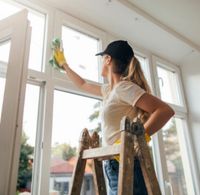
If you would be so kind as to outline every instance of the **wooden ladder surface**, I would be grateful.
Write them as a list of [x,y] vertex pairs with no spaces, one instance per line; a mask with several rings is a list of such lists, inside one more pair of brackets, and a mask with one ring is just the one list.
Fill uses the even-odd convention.
[[[118,195],[133,195],[133,185],[134,177],[133,173],[134,165],[134,155],[138,157],[141,167],[145,183],[147,189],[148,195],[161,195],[161,193],[150,154],[148,146],[145,139],[144,128],[142,124],[138,121],[132,123],[128,117],[124,117],[121,122],[120,130],[121,132],[121,144],[104,147],[99,147],[99,136],[97,132],[94,132],[90,137],[88,130],[84,129],[81,136],[78,153],[77,160],[74,170],[72,178],[72,185],[70,191],[70,195],[80,195],[85,169],[87,159],[92,159],[93,163],[93,170],[95,189],[96,195],[106,195],[106,187],[104,179],[103,170],[102,160],[111,159],[116,155],[120,155],[119,169],[118,186]],[[136,154],[134,145],[138,143],[139,150],[139,154]]]

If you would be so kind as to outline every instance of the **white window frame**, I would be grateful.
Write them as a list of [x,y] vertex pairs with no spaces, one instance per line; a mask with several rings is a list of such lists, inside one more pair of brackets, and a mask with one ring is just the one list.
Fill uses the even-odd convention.
[[[97,40],[99,40],[99,44],[98,47],[101,52],[103,44],[105,44],[105,39],[106,33],[101,30],[86,23],[78,19],[71,16],[58,11],[56,11],[55,18],[55,26],[54,37],[62,37],[62,31],[61,33],[62,26],[65,26],[71,28],[96,39]],[[53,77],[56,78],[63,80],[70,80],[64,74],[60,74],[58,71],[54,70],[53,71]],[[98,80],[101,81],[101,74],[100,76],[101,70],[101,65],[100,65],[98,71],[99,73]],[[101,84],[98,82],[91,81],[86,79],[87,82],[92,83]],[[99,59],[99,64],[100,64],[100,60]]]
[[[75,87],[73,83],[68,79],[66,74],[62,74],[56,70],[55,70],[48,64],[45,73],[46,73],[45,80],[46,84],[44,90],[45,104],[49,106],[45,108],[44,115],[44,129],[42,145],[43,149],[42,162],[41,171],[42,169],[39,194],[49,194],[49,186],[50,170],[51,148],[52,120],[53,122],[53,104],[54,90],[56,89],[71,93],[74,93],[78,95],[81,95],[101,100],[101,97],[92,95],[86,92],[81,91],[79,88]],[[51,29],[52,34],[47,36],[48,43],[51,43],[51,40],[55,37],[61,37],[61,31],[62,25],[68,26],[78,30],[83,33],[91,35],[93,37],[98,37],[99,40],[101,40],[99,46],[101,51],[101,47],[104,42],[105,38],[105,33],[102,31],[67,14],[65,14],[59,11],[54,10],[55,14],[52,18],[51,27],[48,26],[48,33]],[[49,44],[47,49],[50,57],[51,55],[51,51]],[[91,83],[101,84],[96,82],[92,81],[87,81]],[[46,59],[46,64],[47,64],[49,59]],[[35,73],[36,79],[37,77],[37,73]]]
[[[167,70],[174,71],[177,73],[179,89],[179,94],[182,99],[182,106],[176,105],[169,103],[168,104],[173,108],[175,112],[175,116],[173,117],[183,119],[184,133],[181,137],[182,140],[188,145],[183,148],[186,150],[183,155],[188,157],[188,161],[186,164],[187,167],[191,167],[191,171],[190,174],[193,186],[193,188],[190,192],[192,193],[196,191],[197,193],[198,189],[196,189],[198,185],[197,174],[195,170],[197,170],[197,165],[196,163],[193,148],[192,150],[191,136],[189,133],[188,127],[187,106],[185,98],[183,84],[182,86],[181,73],[180,68],[176,65],[155,55],[152,55],[152,66],[155,77],[155,92],[158,97],[161,97],[159,86],[157,70],[157,66],[162,67]],[[164,146],[162,135],[162,132],[158,132],[157,137],[156,136],[157,141],[155,144],[156,155],[158,155],[155,160],[156,160],[156,165],[158,169],[158,178],[162,180],[161,184],[162,188],[166,189],[162,192],[165,194],[171,192],[172,194],[172,187],[169,181],[166,163],[165,157]]]
[[[29,52],[31,29],[27,18],[28,14],[27,10],[23,10],[1,21],[1,37],[5,36],[9,39],[11,39],[11,43],[9,59],[7,68],[5,89],[2,110],[1,129],[1,133],[0,148],[4,149],[1,151],[1,155],[5,158],[1,158],[0,181],[0,194],[16,194],[16,187],[18,168],[21,135],[22,123],[23,110],[24,104],[25,90],[25,86],[27,74],[27,67]],[[18,51],[16,56],[16,50]],[[16,65],[18,66],[16,69]]]
[[156,92],[159,97],[161,97],[159,86],[158,78],[157,67],[158,66],[165,69],[173,72],[175,71],[177,75],[179,91],[178,92],[181,98],[182,102],[183,105],[176,105],[171,103],[167,103],[175,110],[176,110],[176,114],[178,112],[183,113],[187,113],[187,109],[186,104],[185,97],[184,93],[181,79],[181,75],[180,68],[178,66],[171,63],[156,56],[153,56],[153,66],[155,74],[155,80],[156,88]]

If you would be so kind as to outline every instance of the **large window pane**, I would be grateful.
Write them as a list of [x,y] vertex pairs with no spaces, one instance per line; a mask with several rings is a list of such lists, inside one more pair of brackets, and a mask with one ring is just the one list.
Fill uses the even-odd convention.
[[[29,8],[28,18],[30,22],[30,26],[32,27],[31,39],[30,48],[29,61],[29,65],[28,65],[30,69],[35,69],[33,70],[41,71],[42,69],[43,48],[44,43],[45,21],[45,15],[30,9]],[[21,5],[14,2],[12,3],[7,2],[3,1],[0,0],[0,19],[6,18],[7,17],[21,10],[26,7]]]
[[187,167],[188,167],[187,164],[188,158],[185,154],[186,151],[182,149],[182,145],[186,144],[183,138],[182,139],[184,130],[182,125],[181,119],[175,118],[173,118],[166,124],[162,130],[163,136],[165,153],[167,164],[168,173],[169,179],[173,189],[174,195],[182,195],[191,194],[187,192],[192,189],[191,182],[191,178],[189,174],[188,173],[190,172]]
[[[100,131],[99,118],[98,119],[99,113],[100,101],[95,99],[89,98],[60,91],[55,90],[54,95],[53,120],[52,143],[51,159],[50,186],[50,194],[68,194],[68,191],[71,186],[71,179],[73,170],[75,163],[75,157],[77,150],[78,145],[81,131],[85,128],[91,131],[95,130]],[[84,177],[84,183],[83,181],[82,191],[84,195],[95,194],[94,190],[94,186],[92,176],[91,164],[89,162],[86,167],[86,173]]]
[[3,102],[5,87],[6,80],[7,66],[8,61],[9,57],[10,49],[10,43],[12,42],[8,41],[4,41],[0,42],[0,55],[1,53],[0,58],[0,123],[1,121],[1,117]]
[[26,90],[25,103],[24,109],[23,124],[21,143],[20,158],[18,174],[17,187],[17,191],[20,192],[31,192],[32,176],[34,157],[34,153],[37,125],[38,111],[39,99],[39,95],[40,87],[38,86],[27,84]]
[[169,103],[175,104],[178,105],[183,105],[180,93],[180,86],[178,80],[178,76],[176,72],[174,71],[168,70],[159,66],[157,66],[157,70],[159,81],[159,85],[161,97],[161,99]]
[[95,81],[99,82],[98,65],[98,58],[94,55],[97,53],[98,45],[98,40],[94,38],[88,36],[65,26],[63,26],[62,29],[62,37],[64,50],[67,61],[73,69],[83,77],[89,80]]

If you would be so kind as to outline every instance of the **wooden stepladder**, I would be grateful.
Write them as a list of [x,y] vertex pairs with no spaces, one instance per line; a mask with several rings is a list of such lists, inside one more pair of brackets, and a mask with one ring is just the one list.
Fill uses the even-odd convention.
[[[99,138],[98,133],[94,132],[91,137],[86,129],[83,130],[80,142],[76,165],[73,173],[72,182],[72,186],[70,191],[70,195],[80,195],[83,178],[87,159],[92,159],[93,163],[93,167],[94,179],[96,195],[106,195],[106,189],[103,172],[102,164],[102,160],[108,159],[112,159],[115,155],[120,155],[119,169],[118,186],[118,195],[133,195],[133,187],[134,176],[133,172],[134,166],[134,158],[137,154],[138,159],[139,159],[142,171],[148,194],[149,195],[161,195],[161,193],[151,158],[148,146],[145,139],[144,128],[142,124],[138,121],[132,123],[128,117],[124,117],[121,122],[120,131],[121,129],[121,144],[104,147],[99,147]],[[137,144],[140,152],[136,154],[135,147],[133,147]]]

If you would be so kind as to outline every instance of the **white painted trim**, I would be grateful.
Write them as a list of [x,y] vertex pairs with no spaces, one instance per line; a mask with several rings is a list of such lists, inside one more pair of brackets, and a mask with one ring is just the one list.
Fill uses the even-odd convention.
[[54,88],[53,83],[50,81],[48,81],[45,86],[44,91],[44,117],[43,115],[44,120],[44,124],[43,128],[44,128],[42,140],[42,149],[43,147],[41,158],[41,165],[40,174],[41,180],[39,188],[39,194],[43,194],[45,195],[49,194],[49,183],[50,169],[51,149],[51,140],[52,132],[53,112],[53,104]]
[[47,195],[49,194],[49,177],[50,173],[51,153],[51,136],[52,132],[53,110],[53,89],[54,91],[52,72],[52,68],[49,64],[49,60],[52,52],[50,46],[51,40],[53,39],[54,35],[53,36],[54,32],[55,25],[54,27],[55,15],[55,11],[56,10],[52,9],[48,12],[47,22],[46,35],[45,50],[46,50],[45,54],[46,54],[44,62],[45,66],[45,70],[43,80],[45,85],[43,86],[42,91],[42,102],[43,106],[41,110],[41,114],[43,119],[41,124],[37,124],[42,127],[41,131],[42,137],[39,139],[42,139],[40,144],[41,144],[40,165],[40,169],[35,171],[39,171],[39,186],[34,186],[34,195],[42,194]]
[[11,40],[11,45],[8,65],[7,68],[5,89],[2,110],[2,115],[0,127],[1,132],[0,143],[0,154],[5,157],[0,159],[0,194],[4,194],[7,195],[16,193],[16,178],[18,170],[19,153],[21,133],[22,127],[22,120],[24,100],[25,92],[25,85],[27,70],[27,63],[29,50],[30,36],[28,36],[29,30],[28,31],[27,9],[20,12],[1,21],[0,26],[0,32],[3,29],[11,29],[11,34],[9,35]]
[[[26,31],[27,36],[25,38],[26,43],[25,44],[24,48],[24,52],[22,68],[20,86],[20,95],[18,105],[18,113],[17,120],[18,128],[16,129],[15,146],[14,144],[15,151],[13,155],[13,164],[11,176],[10,189],[10,194],[12,194],[16,193],[16,186],[17,182],[18,170],[19,164],[16,162],[19,162],[20,151],[21,147],[21,136],[22,132],[23,116],[24,108],[25,94],[27,77],[28,67],[29,54],[31,37],[31,28],[29,23],[28,21],[27,28],[27,33]],[[12,188],[12,192],[11,190]]]
[[[73,93],[75,94],[84,96],[93,98],[97,99],[102,100],[102,97],[100,96],[96,96],[88,93],[84,91],[83,91],[77,87],[70,81],[63,81],[58,79],[54,79],[54,89],[62,90],[63,91]],[[91,83],[92,83],[94,82],[88,81],[86,82]],[[100,83],[99,85],[101,85]]]
[[[42,141],[44,130],[43,126],[44,122],[44,112],[45,108],[44,99],[44,94],[45,82],[39,82],[41,83],[37,83],[38,86],[39,84],[40,89],[39,96],[39,100],[37,122],[36,137],[35,142],[34,155],[33,172],[31,190],[31,194],[35,195],[40,194],[39,192],[40,188],[41,176],[42,157]],[[35,82],[34,80],[33,82]],[[34,84],[36,85],[36,83]]]

